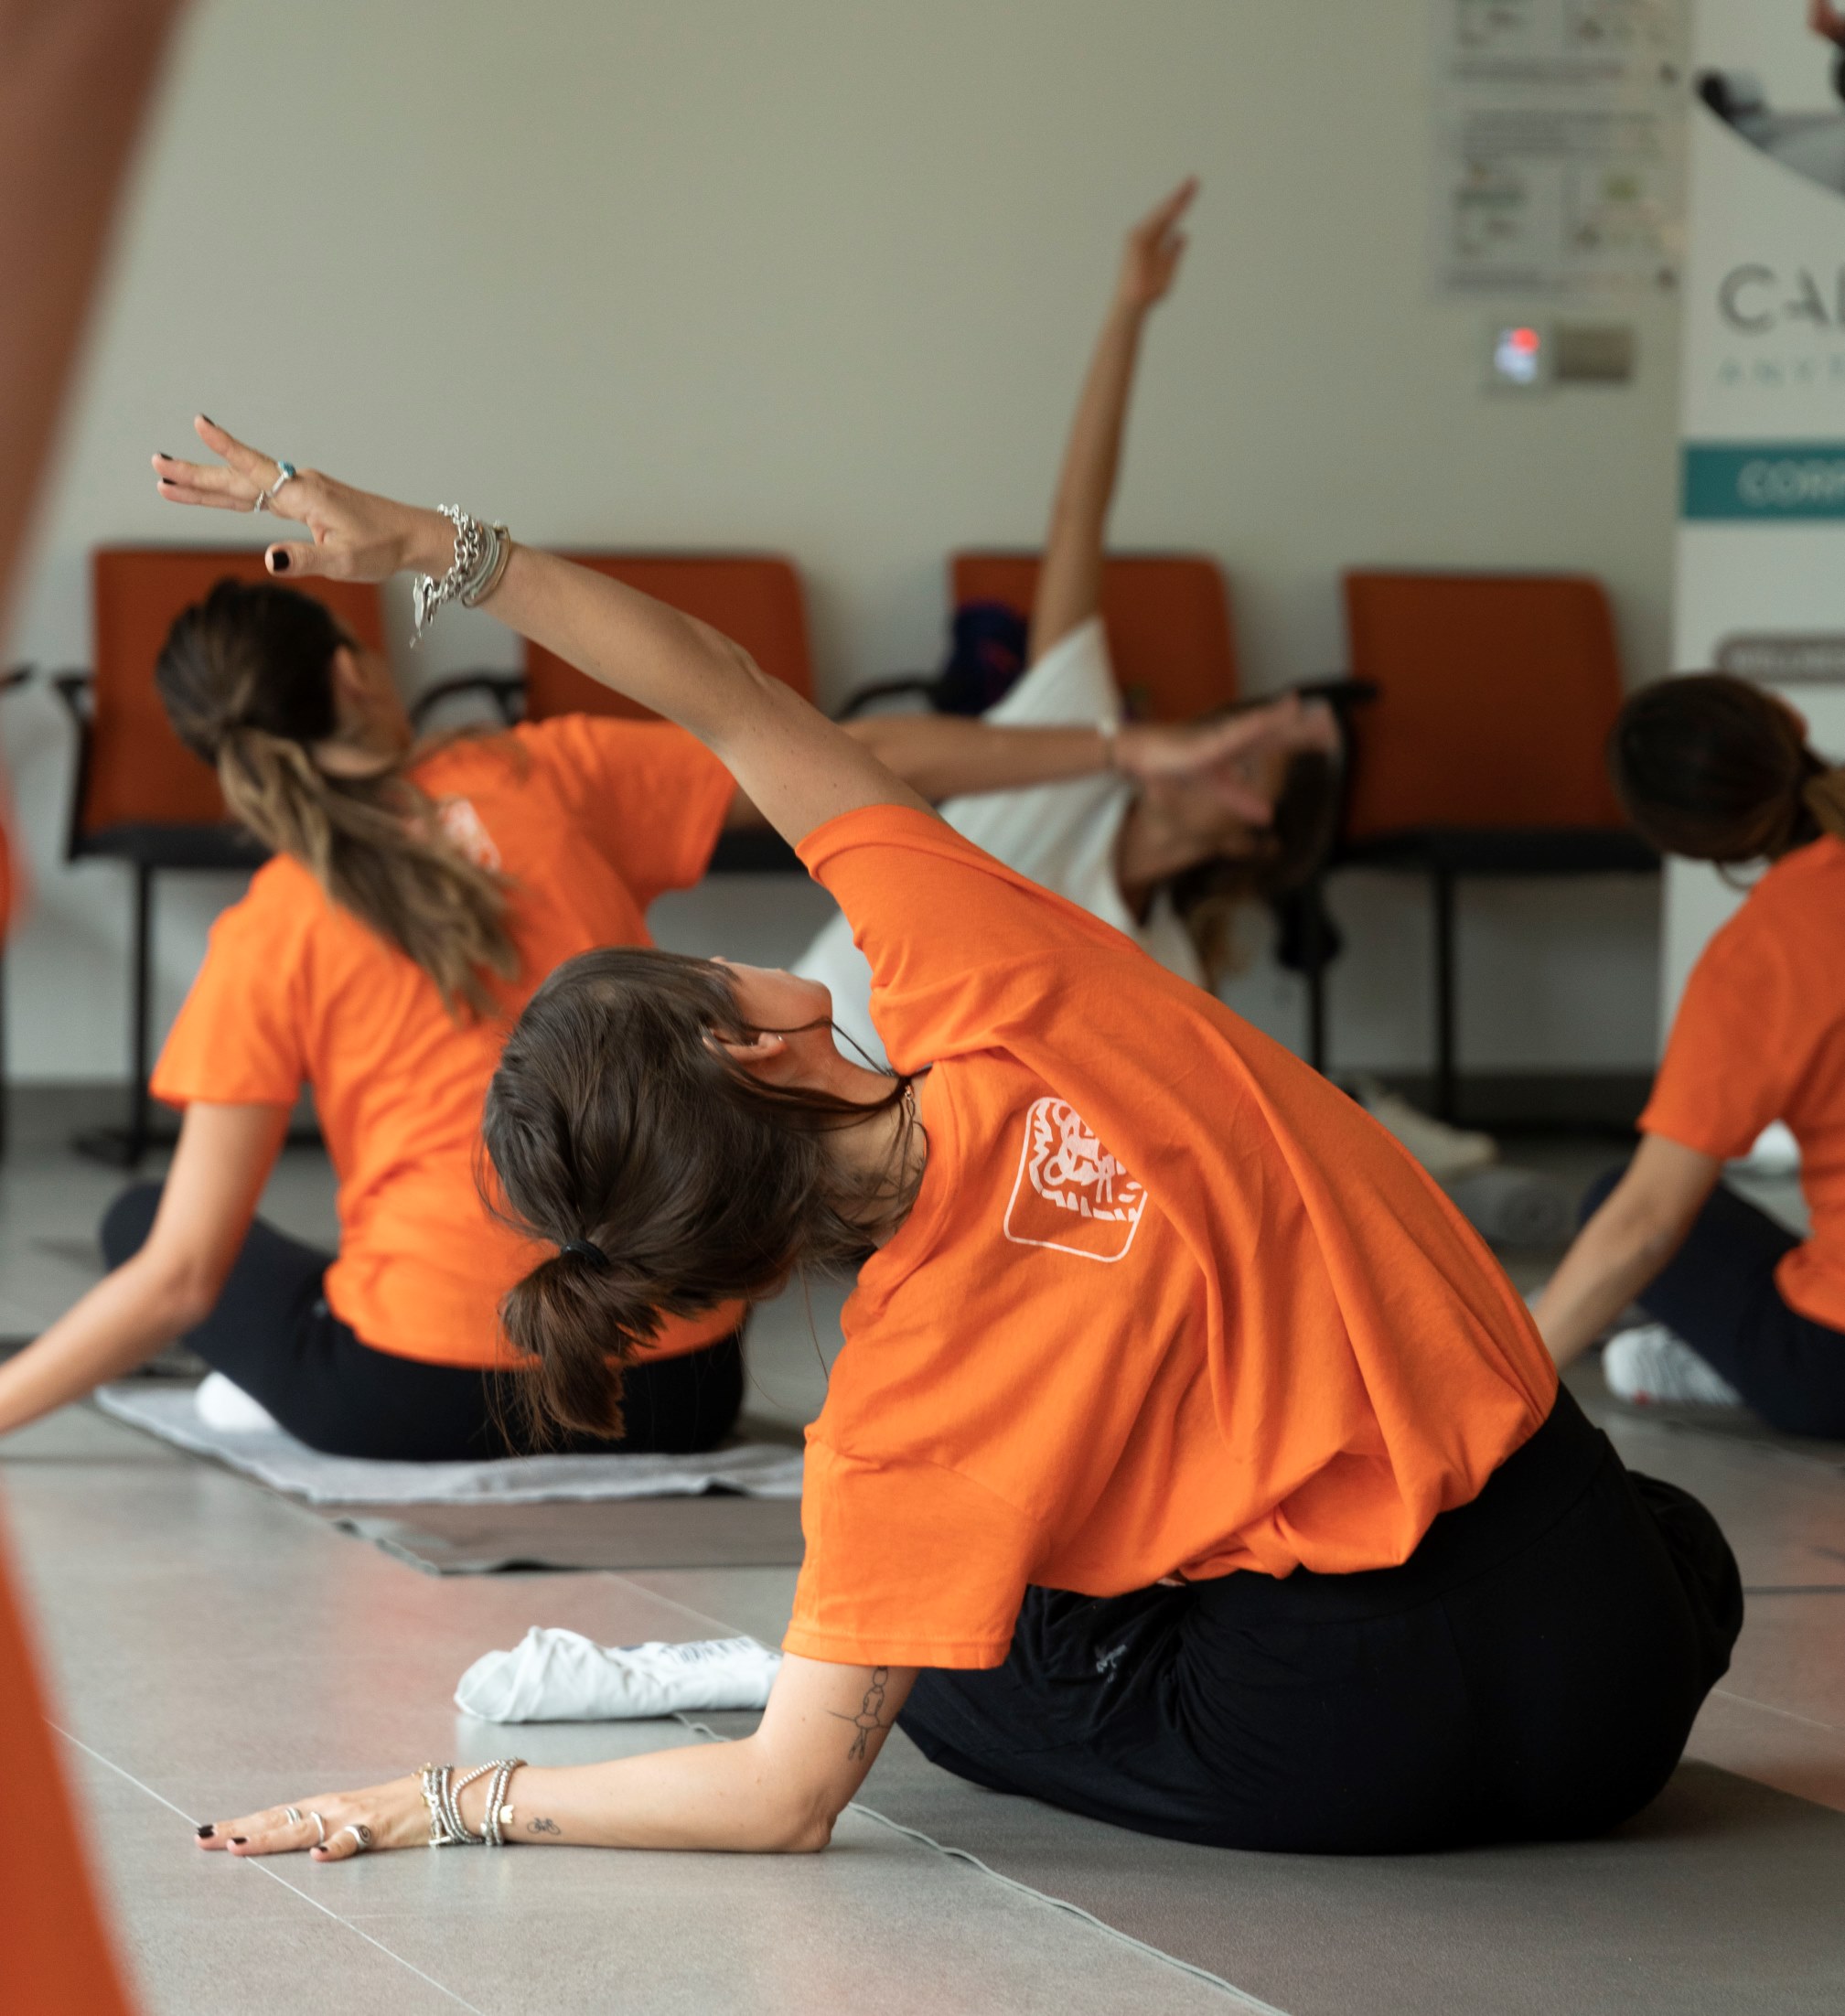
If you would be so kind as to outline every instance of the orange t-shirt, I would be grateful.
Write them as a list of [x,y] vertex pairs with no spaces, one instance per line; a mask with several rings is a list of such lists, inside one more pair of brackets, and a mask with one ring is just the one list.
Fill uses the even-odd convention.
[[1440,1511],[1466,1503],[1549,1415],[1557,1377],[1524,1306],[1491,1255],[1420,1167],[1348,1098],[1200,989],[1167,972],[1111,928],[1027,882],[919,810],[882,806],[840,817],[808,836],[801,858],[841,904],[874,970],[874,1019],[898,1069],[919,1071],[928,1163],[912,1215],[861,1271],[824,1409],[809,1434],[803,1511],[807,1547],[787,1649],[835,1663],[982,1668],[1003,1661],[1028,1584],[1110,1596],[1176,1576],[1358,1571],[1401,1563]]
[[[475,859],[503,871],[515,885],[508,919],[520,959],[520,978],[503,990],[505,1018],[456,1024],[422,969],[325,896],[306,867],[286,855],[272,859],[212,929],[207,957],[161,1056],[152,1089],[167,1103],[289,1104],[310,1084],[338,1188],[341,1248],[325,1280],[328,1305],[368,1346],[403,1357],[467,1367],[518,1362],[499,1330],[498,1303],[541,1253],[485,1210],[475,1180],[485,1091],[511,1024],[539,984],[563,960],[599,945],[650,943],[644,912],[659,893],[693,884],[703,873],[735,790],[723,765],[676,727],[563,716],[492,738],[456,742],[427,757],[414,772],[453,839]],[[650,1349],[676,1353],[725,1334],[740,1320],[735,1305],[670,1325]]]
[[1780,1263],[1775,1280],[1789,1306],[1820,1323],[1845,1330],[1845,845],[1828,836],[1787,854],[1763,875],[1740,910],[1711,938],[1691,973],[1640,1129],[1723,1161],[1743,1154],[1770,1121],[1785,1121],[1802,1149],[1801,1184],[1812,1220],[1810,1237]]

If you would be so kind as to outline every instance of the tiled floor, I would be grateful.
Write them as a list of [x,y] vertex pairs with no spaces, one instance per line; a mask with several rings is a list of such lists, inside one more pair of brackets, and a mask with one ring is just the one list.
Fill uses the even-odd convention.
[[[826,1857],[796,1861],[576,1853],[381,1857],[331,1870],[294,1861],[240,1865],[195,1851],[190,1820],[398,1773],[425,1757],[495,1755],[506,1738],[456,1713],[448,1695],[468,1660],[538,1622],[568,1625],[609,1642],[745,1630],[773,1641],[788,1614],[792,1571],[746,1570],[437,1579],[419,1575],[287,1502],[78,1409],[0,1445],[0,1485],[113,1918],[150,2012],[226,2007],[582,2011],[812,2011],[883,2007],[974,2011],[1185,2011],[1253,2005],[1250,1998],[878,1822],[878,1774]],[[1750,1620],[1733,1667],[1695,1732],[1692,1758],[1794,1796],[1754,1824],[1745,1850],[1765,1881],[1781,1849],[1772,1815],[1845,1813],[1845,1482],[1833,1452],[1800,1452],[1743,1436],[1622,1417],[1613,1428],[1630,1461],[1693,1487],[1726,1524],[1751,1590]],[[1504,1939],[1523,1938],[1519,1995],[1506,1992],[1495,1890],[1445,1858],[1440,1896],[1455,1940],[1352,1937],[1349,1951],[1315,1937],[1336,1871],[1311,1861],[1225,1866],[1222,1910],[1251,1913],[1260,2002],[1293,2011],[1547,2007],[1542,1944],[1507,1916]],[[22,1142],[0,1168],[0,1331],[34,1329],[91,1277],[87,1234],[113,1182],[43,1139]],[[825,1294],[771,1312],[754,1337],[755,1412],[799,1421],[819,1404],[836,1304]],[[1845,2008],[1845,1944],[1836,1979],[1788,1983],[1737,1922],[1733,1966],[1699,2009]],[[1586,2001],[1579,1954],[1571,2008],[1647,2011],[1649,1968],[1681,1934],[1669,1914],[1625,1924]],[[674,1724],[520,1731],[519,1748],[545,1762],[697,1739]],[[266,1207],[303,1236],[331,1237],[330,1196],[316,1156],[288,1156]],[[1081,1900],[1106,1921],[1110,1892],[1090,1869]],[[1607,1154],[1592,1147],[1560,1158],[1577,1174]],[[1609,1882],[1619,1882],[1619,1844],[1597,1844]],[[1115,1834],[1125,1889],[1137,1844]],[[1545,1258],[1525,1255],[1515,1271],[1535,1280]]]

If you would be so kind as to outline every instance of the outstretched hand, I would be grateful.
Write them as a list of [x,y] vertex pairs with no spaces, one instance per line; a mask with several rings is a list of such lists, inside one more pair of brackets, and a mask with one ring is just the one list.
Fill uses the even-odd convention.
[[152,458],[160,497],[176,504],[252,512],[265,493],[276,515],[306,525],[312,536],[309,542],[275,542],[264,554],[270,572],[277,576],[315,575],[356,582],[381,582],[402,569],[415,566],[440,574],[447,569],[454,531],[439,513],[418,509],[345,485],[316,471],[303,469],[276,487],[282,466],[276,460],[240,441],[202,414],[192,424],[201,442],[220,461],[198,464],[158,454]]
[[1303,703],[1297,695],[1207,722],[1179,725],[1130,723],[1116,731],[1116,767],[1142,787],[1178,784],[1202,786],[1217,797],[1225,810],[1252,826],[1267,826],[1272,817],[1274,793],[1281,774],[1277,760],[1307,752],[1331,753],[1337,745],[1337,729],[1330,708],[1322,700]]
[[1136,224],[1128,235],[1117,286],[1117,298],[1124,306],[1141,313],[1162,299],[1174,284],[1187,241],[1178,225],[1198,193],[1199,182],[1196,177],[1187,178],[1156,208]]
[[240,1858],[306,1851],[316,1861],[338,1861],[363,1852],[428,1845],[429,1822],[419,1777],[414,1775],[354,1793],[319,1796],[289,1807],[274,1807],[198,1829],[198,1846],[209,1850],[220,1850]]

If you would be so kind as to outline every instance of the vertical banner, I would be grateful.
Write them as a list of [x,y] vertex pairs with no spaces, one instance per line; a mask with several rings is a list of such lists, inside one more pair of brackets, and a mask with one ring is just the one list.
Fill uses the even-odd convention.
[[[1682,403],[1682,487],[1674,623],[1678,670],[1726,670],[1772,686],[1807,716],[1819,749],[1845,757],[1845,5],[1827,0],[1697,0],[1694,16]],[[1668,1023],[1692,962],[1740,896],[1708,866],[1675,862],[1668,867],[1663,1000]]]

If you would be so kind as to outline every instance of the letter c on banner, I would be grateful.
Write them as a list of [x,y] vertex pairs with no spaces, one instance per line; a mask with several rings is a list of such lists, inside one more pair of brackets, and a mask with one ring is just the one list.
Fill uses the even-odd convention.
[[1773,286],[1775,275],[1771,268],[1758,264],[1750,264],[1736,268],[1723,277],[1719,295],[1720,306],[1724,317],[1736,327],[1758,334],[1774,327],[1775,318],[1771,311],[1751,316],[1743,313],[1740,298],[1745,287]]

